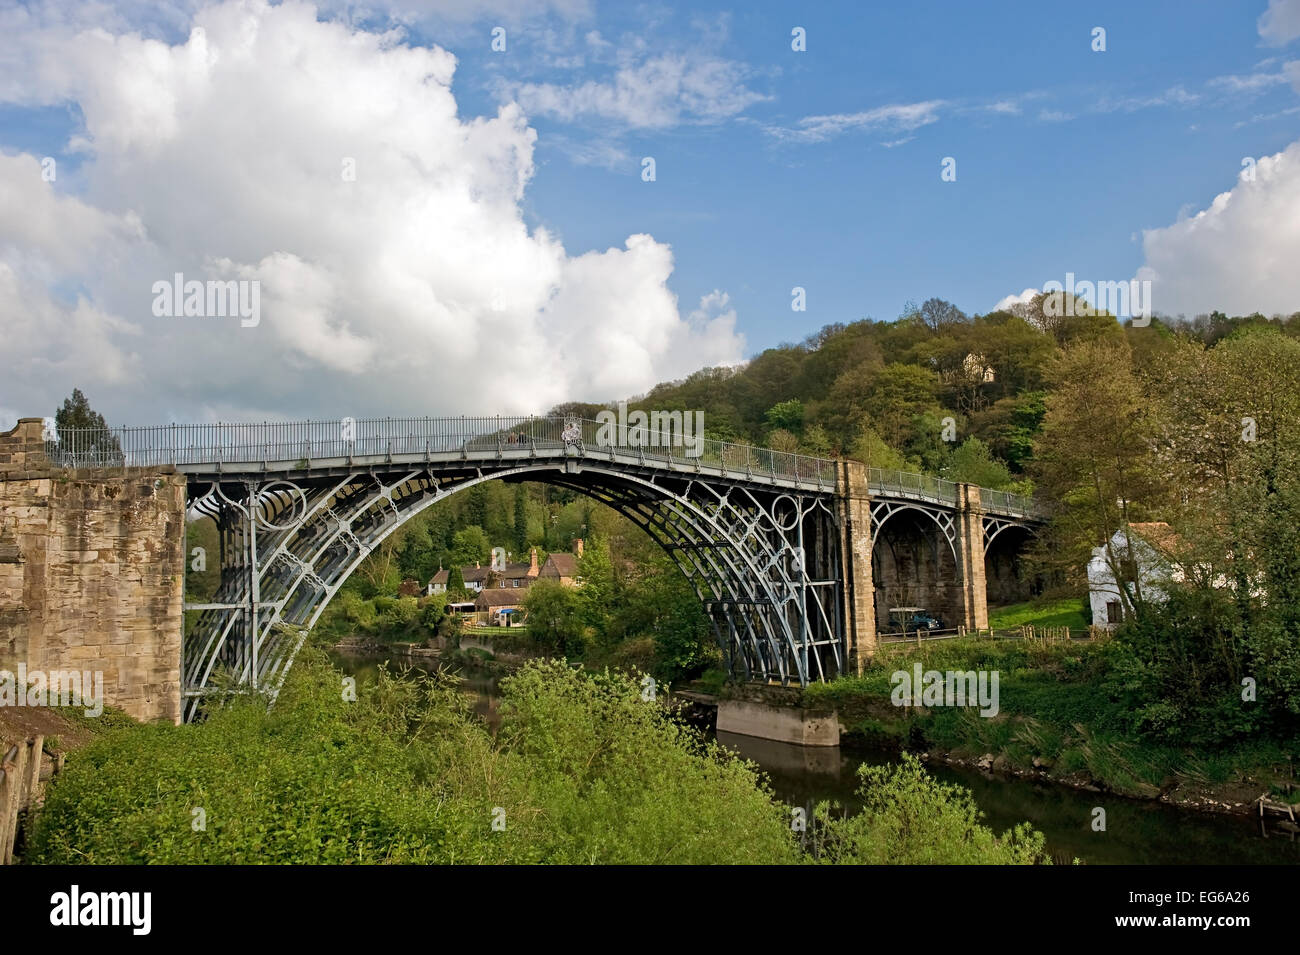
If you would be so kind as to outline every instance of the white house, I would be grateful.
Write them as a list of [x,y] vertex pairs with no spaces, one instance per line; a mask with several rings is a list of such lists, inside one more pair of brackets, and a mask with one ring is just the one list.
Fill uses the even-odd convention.
[[[1178,537],[1170,526],[1165,522],[1132,523],[1116,531],[1110,539],[1109,544],[1127,591],[1132,596],[1138,583],[1144,601],[1163,601],[1165,597],[1164,585],[1183,580],[1182,570],[1175,563],[1172,556],[1180,546]],[[1093,548],[1087,571],[1093,624],[1104,629],[1113,629],[1123,621],[1125,603],[1121,596],[1120,585],[1106,557],[1106,545]],[[1130,560],[1130,540],[1133,548]]]

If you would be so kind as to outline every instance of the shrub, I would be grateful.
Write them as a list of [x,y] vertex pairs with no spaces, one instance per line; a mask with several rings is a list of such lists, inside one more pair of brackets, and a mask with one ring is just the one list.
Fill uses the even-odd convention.
[[826,804],[820,805],[814,821],[819,832],[819,856],[832,863],[927,865],[931,864],[1029,864],[1049,861],[1044,850],[1045,838],[1024,823],[998,836],[979,821],[982,816],[968,790],[933,779],[925,772],[917,758],[907,753],[899,766],[859,766],[860,794],[864,801],[863,812],[845,819],[835,819]]

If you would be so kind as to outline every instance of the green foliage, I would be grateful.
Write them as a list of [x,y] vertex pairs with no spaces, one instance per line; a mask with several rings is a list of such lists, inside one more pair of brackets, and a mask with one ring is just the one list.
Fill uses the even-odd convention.
[[[196,726],[142,725],[116,731],[74,755],[51,789],[32,836],[28,861],[43,863],[149,864],[528,863],[782,863],[799,859],[781,812],[748,766],[679,727],[658,706],[641,701],[636,680],[613,675],[586,677],[558,663],[531,667],[505,682],[502,727],[497,740],[469,713],[467,700],[446,680],[380,678],[378,684],[361,686],[355,704],[342,700],[340,674],[309,654],[298,662],[273,709],[256,699],[236,699]],[[196,832],[194,808],[203,809],[205,826]]]
[[[754,767],[672,720],[665,708],[642,698],[639,674],[584,674],[559,662],[533,663],[502,682],[501,726],[495,737],[471,714],[469,702],[449,678],[380,675],[375,683],[361,683],[356,703],[344,700],[341,677],[316,650],[306,650],[296,663],[274,708],[258,698],[236,697],[192,725],[138,724],[117,728],[70,757],[66,771],[53,781],[32,832],[26,861],[44,864],[330,864],[351,863],[788,864],[808,861],[789,826],[790,810],[776,801]],[[820,862],[1033,862],[1042,839],[1022,829],[998,839],[979,825],[967,792],[933,782],[911,762],[895,771],[871,771],[863,779],[868,811],[846,821],[824,819],[816,828]]]
[[529,633],[540,648],[573,659],[581,659],[585,652],[586,646],[581,604],[574,589],[552,580],[539,580],[529,587],[523,601]]
[[464,581],[463,574],[459,564],[453,563],[448,573],[447,594],[449,598],[456,600],[462,600],[467,598],[469,593]]
[[805,413],[803,403],[797,399],[791,399],[774,404],[765,414],[766,423],[774,430],[783,430],[797,434],[802,431]]
[[528,520],[527,497],[525,489],[521,484],[515,489],[513,539],[516,552],[522,554],[528,546]]
[[402,597],[392,602],[384,611],[381,621],[381,625],[388,629],[408,629],[420,618],[421,614],[418,598],[413,597]]
[[452,567],[486,564],[490,560],[491,544],[488,536],[481,526],[471,525],[455,532],[449,558]]
[[1032,864],[1049,862],[1043,836],[1024,823],[999,836],[980,822],[982,816],[968,790],[932,779],[913,755],[905,753],[899,766],[859,766],[860,792],[864,805],[862,812],[847,818],[835,818],[824,803],[815,815],[819,854],[827,863],[927,865],[942,864]]
[[583,555],[578,560],[578,573],[582,582],[576,593],[582,623],[594,629],[599,639],[607,635],[607,625],[615,594],[614,569],[608,541],[602,536],[596,536],[585,542]]
[[[1284,771],[1286,753],[1295,753],[1296,733],[1275,723],[1268,732],[1212,742],[1215,728],[1232,727],[1245,710],[1214,710],[1198,716],[1184,699],[1175,699],[1177,714],[1161,709],[1157,688],[1146,694],[1128,666],[1133,653],[1119,637],[1085,642],[1047,643],[1019,640],[961,639],[882,647],[862,676],[807,687],[803,697],[810,707],[835,708],[851,732],[878,745],[936,749],[973,759],[989,752],[1007,757],[1012,766],[1026,770],[1041,764],[1060,774],[1079,773],[1120,793],[1151,798],[1179,779],[1204,784],[1234,784],[1246,777],[1265,780]],[[890,700],[891,676],[896,670],[910,671],[917,662],[926,670],[983,670],[1000,673],[1000,713],[993,719],[981,718],[968,708],[941,707],[922,712],[895,707]],[[1189,732],[1179,736],[1171,721],[1181,717],[1189,720]],[[1170,684],[1170,693],[1184,692]]]
[[[211,601],[220,584],[221,573],[220,544],[218,531],[214,521],[207,517],[186,522],[185,579],[186,601],[199,603]],[[195,548],[202,548],[205,570],[194,570]]]
[[908,468],[908,462],[899,452],[888,446],[874,430],[866,429],[861,434],[852,448],[852,457],[872,467],[893,470],[904,470]]
[[1007,466],[994,458],[988,446],[976,436],[970,436],[960,445],[953,449],[941,471],[941,475],[950,481],[968,483],[999,490],[1006,489],[1015,483]]
[[[544,857],[551,861],[641,863],[741,860],[789,863],[799,859],[783,810],[749,766],[670,719],[660,706],[643,700],[637,677],[607,673],[586,676],[557,662],[534,665],[503,681],[502,737],[535,771],[535,798],[544,808],[545,828],[558,834],[545,842]],[[741,845],[724,845],[724,832],[738,839]]]
[[798,437],[791,432],[781,429],[771,431],[767,438],[767,446],[774,451],[785,453],[798,453],[800,447]]
[[[1108,686],[1124,703],[1134,731],[1171,744],[1220,745],[1258,733],[1269,708],[1257,701],[1243,701],[1241,681],[1248,657],[1248,644],[1229,596],[1209,588],[1173,588],[1167,600],[1152,607],[1138,619],[1129,621],[1117,631],[1113,653],[1113,671]],[[1265,686],[1261,692],[1265,698],[1274,687]]]

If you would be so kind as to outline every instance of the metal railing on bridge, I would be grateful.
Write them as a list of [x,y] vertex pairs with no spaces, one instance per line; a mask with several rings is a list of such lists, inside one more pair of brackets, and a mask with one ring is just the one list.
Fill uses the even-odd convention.
[[581,456],[632,455],[644,461],[707,468],[833,489],[836,479],[835,460],[684,435],[679,427],[626,427],[567,417],[464,417],[448,418],[405,418],[153,426],[61,430],[57,441],[46,441],[46,454],[56,466],[92,468],[151,467],[209,464],[244,465],[271,462],[309,464],[329,459],[459,454],[469,456],[527,450],[563,454],[572,449]]
[[[556,454],[577,453],[585,457],[632,455],[643,461],[723,470],[728,473],[833,488],[836,482],[836,460],[696,437],[683,441],[680,429],[626,427],[560,416],[482,417],[463,416],[450,418],[329,419],[320,421],[192,424],[133,427],[61,429],[57,440],[46,441],[46,454],[55,466],[73,468],[108,468],[207,465],[236,466],[274,462],[305,467],[323,460],[383,456],[460,455],[468,457],[524,450]],[[867,484],[871,492],[915,498],[956,506],[957,483],[930,475],[869,467]],[[981,488],[981,503],[985,510],[1019,517],[1039,517],[1043,510],[1030,496]]]

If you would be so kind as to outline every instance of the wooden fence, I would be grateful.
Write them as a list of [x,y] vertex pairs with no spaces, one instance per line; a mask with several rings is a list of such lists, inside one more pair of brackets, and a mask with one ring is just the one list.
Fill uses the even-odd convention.
[[[38,735],[11,745],[0,757],[0,865],[12,864],[20,814],[28,812],[38,804],[42,788],[42,754],[44,750],[44,737]],[[53,763],[51,775],[63,770],[64,754],[51,753]]]
[[1015,628],[1003,629],[968,629],[963,626],[955,629],[928,631],[913,631],[906,634],[896,633],[880,634],[881,644],[914,643],[918,644],[929,641],[964,638],[969,639],[1002,639],[1025,640],[1042,643],[1088,640],[1109,635],[1108,631],[1095,627],[1080,628],[1058,627],[1043,627],[1031,625],[1024,625]]

